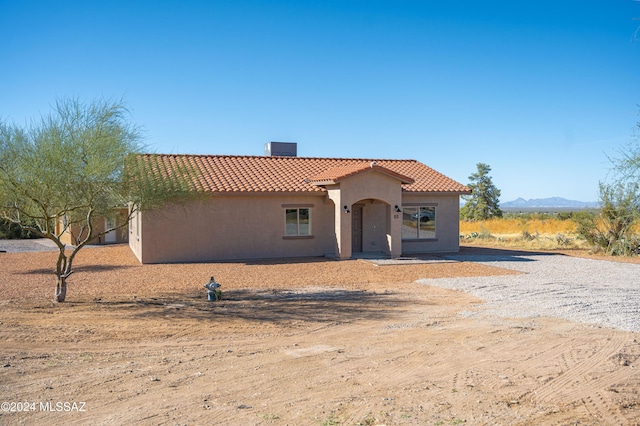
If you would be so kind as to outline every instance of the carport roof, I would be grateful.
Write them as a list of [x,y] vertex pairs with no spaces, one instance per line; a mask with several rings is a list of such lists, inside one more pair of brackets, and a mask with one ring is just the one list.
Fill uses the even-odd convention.
[[325,192],[322,183],[333,183],[351,175],[364,172],[371,168],[399,179],[402,183],[402,191],[418,193],[422,192],[437,193],[470,194],[469,188],[415,160],[361,159],[259,156],[153,154],[138,154],[135,158],[143,167],[146,173],[159,178],[186,171],[192,176],[188,179],[194,190],[201,192],[222,193]]

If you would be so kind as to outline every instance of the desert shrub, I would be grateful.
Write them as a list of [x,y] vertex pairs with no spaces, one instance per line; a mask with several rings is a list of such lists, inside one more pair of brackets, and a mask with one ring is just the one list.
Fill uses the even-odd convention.
[[23,239],[36,238],[39,237],[31,232],[32,231],[24,230],[19,226],[9,221],[4,219],[0,219],[0,239]]
[[640,191],[637,183],[628,184],[622,183],[611,185],[600,184],[600,199],[602,207],[596,214],[586,214],[576,215],[573,219],[577,226],[577,233],[591,245],[611,255],[629,255],[638,254],[640,245],[640,238],[636,232],[637,226],[640,219]]
[[627,239],[622,239],[618,241],[612,246],[610,251],[612,255],[621,256],[635,256],[640,255],[640,237],[636,236],[632,236]]
[[531,234],[526,230],[523,230],[521,236],[522,240],[526,241],[530,241],[536,239],[536,236],[535,236]]
[[460,237],[461,239],[472,240],[474,239],[483,240],[493,239],[494,237],[486,230],[485,230],[481,232],[473,232],[463,235],[461,233]]
[[565,235],[561,233],[558,233],[556,236],[556,243],[561,246],[567,246],[571,244],[571,238],[570,238]]
[[555,216],[557,219],[562,220],[571,220],[574,214],[574,212],[558,212]]
[[481,227],[481,231],[478,236],[477,238],[482,239],[491,239],[492,237],[491,233],[485,228]]

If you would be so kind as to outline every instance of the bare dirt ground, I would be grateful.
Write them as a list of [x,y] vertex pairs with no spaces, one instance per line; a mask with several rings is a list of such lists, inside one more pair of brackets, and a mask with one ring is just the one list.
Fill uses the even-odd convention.
[[[86,249],[79,254],[66,303],[52,305],[54,252],[0,253],[0,424],[71,424],[408,425],[502,424],[515,425],[640,425],[640,338],[638,334],[547,318],[512,319],[464,316],[459,313],[482,309],[482,301],[463,293],[414,283],[419,278],[502,275],[515,272],[468,262],[432,261],[428,263],[379,266],[363,260],[333,261],[318,259],[278,262],[140,265],[125,245]],[[222,285],[224,300],[208,303],[203,285],[213,275]]]

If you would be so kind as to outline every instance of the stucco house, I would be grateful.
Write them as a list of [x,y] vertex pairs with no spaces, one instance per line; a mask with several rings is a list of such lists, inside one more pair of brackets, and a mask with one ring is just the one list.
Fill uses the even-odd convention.
[[193,190],[204,195],[194,200],[136,214],[129,224],[129,245],[141,263],[191,262],[320,256],[347,259],[364,254],[377,254],[390,257],[431,252],[455,252],[459,250],[459,195],[471,193],[467,187],[415,160],[319,158],[271,155],[260,156],[143,154],[138,156],[138,161],[146,162],[155,173],[165,174],[182,167],[187,167],[196,172],[192,180]]
[[[120,243],[124,243],[128,242],[129,232],[127,231],[126,224],[128,217],[128,210],[125,206],[124,208],[113,209],[112,213],[106,216],[99,216],[94,219],[93,226],[93,231],[94,235],[110,229],[120,227],[104,234],[90,241],[89,244],[98,245]],[[66,217],[62,216],[57,220],[56,225],[55,232],[60,235],[60,241],[65,244],[72,246],[78,244],[78,239],[83,240],[86,236],[87,231],[84,227],[76,225],[67,226]]]

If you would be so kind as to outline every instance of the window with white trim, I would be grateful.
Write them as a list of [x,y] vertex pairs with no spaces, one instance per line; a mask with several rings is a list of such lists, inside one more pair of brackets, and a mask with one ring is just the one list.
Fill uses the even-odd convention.
[[412,206],[410,207],[403,207],[402,236],[402,240],[421,239],[436,239],[436,206]]
[[302,208],[285,208],[285,236],[311,236],[311,209],[307,207]]

